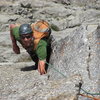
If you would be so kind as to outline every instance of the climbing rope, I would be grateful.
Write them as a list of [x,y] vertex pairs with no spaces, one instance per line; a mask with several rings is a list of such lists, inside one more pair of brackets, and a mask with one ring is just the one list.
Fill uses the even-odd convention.
[[[87,95],[82,94],[78,94],[85,97],[90,98],[94,100],[100,100],[100,98],[92,97],[95,95],[100,95],[100,93],[90,93],[81,88],[81,90],[85,92]],[[88,96],[91,95],[93,96]]]
[[[87,91],[80,87],[82,86],[82,83],[79,83],[79,85],[77,85],[79,87],[79,95],[89,98],[90,98],[94,100],[100,100],[100,98],[93,97],[94,95],[100,95],[100,93],[91,93],[86,91]],[[85,94],[82,94],[80,92],[81,89]],[[92,96],[89,96],[89,95],[92,95]],[[85,94],[86,94],[86,95]]]
[[85,93],[93,96],[94,95],[100,95],[100,93],[90,93],[81,88],[81,90],[85,92]]
[[[79,93],[79,95],[84,96],[84,97],[90,98],[94,100],[100,100],[100,98],[95,98],[95,97],[93,97],[93,95],[100,95],[100,93],[89,93],[89,92],[87,92],[87,91],[80,87],[82,86],[82,83],[79,83],[79,88],[80,88],[80,90],[82,90],[84,93],[86,93],[87,95],[81,94]],[[53,67],[53,65],[50,64],[49,63],[45,62],[49,67],[53,68],[57,72],[62,75],[62,76],[66,78],[66,76],[62,73],[60,71]],[[89,96],[89,95],[92,95],[92,96]],[[88,94],[90,94],[88,95]]]
[[49,67],[53,68],[53,69],[64,77],[66,78],[66,76],[58,70],[57,69],[53,67],[54,66],[50,64],[46,62],[45,62]]
[[94,100],[100,100],[100,98],[95,98],[95,97],[82,94],[78,94],[84,97],[90,98]]

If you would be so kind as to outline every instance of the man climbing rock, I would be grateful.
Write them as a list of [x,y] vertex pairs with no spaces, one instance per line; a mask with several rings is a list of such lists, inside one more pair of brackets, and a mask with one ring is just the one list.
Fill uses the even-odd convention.
[[45,74],[46,74],[46,69],[45,65],[47,64],[45,64],[47,56],[47,47],[48,43],[47,41],[49,36],[51,32],[51,30],[49,26],[48,22],[41,20],[43,21],[39,21],[34,24],[28,25],[30,24],[21,24],[23,25],[11,24],[10,27],[10,34],[12,42],[13,50],[16,54],[20,54],[20,49],[18,45],[17,46],[17,41],[24,47],[29,54],[34,62],[35,62],[35,66],[37,67],[39,72],[40,72],[40,75]]

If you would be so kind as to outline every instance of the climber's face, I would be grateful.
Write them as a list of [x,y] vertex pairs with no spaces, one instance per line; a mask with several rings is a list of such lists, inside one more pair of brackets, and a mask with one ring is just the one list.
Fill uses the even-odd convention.
[[31,46],[31,45],[33,42],[33,38],[32,34],[23,34],[25,35],[21,35],[21,41],[23,45],[27,47]]

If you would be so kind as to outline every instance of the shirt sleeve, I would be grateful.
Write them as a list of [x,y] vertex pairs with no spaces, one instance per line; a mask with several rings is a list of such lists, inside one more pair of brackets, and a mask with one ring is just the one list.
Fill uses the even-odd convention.
[[14,36],[16,40],[20,40],[19,31],[19,27],[16,27],[12,29],[12,33]]
[[40,61],[41,60],[46,60],[47,54],[47,42],[43,40],[40,40],[39,44],[38,44],[36,49],[36,53]]

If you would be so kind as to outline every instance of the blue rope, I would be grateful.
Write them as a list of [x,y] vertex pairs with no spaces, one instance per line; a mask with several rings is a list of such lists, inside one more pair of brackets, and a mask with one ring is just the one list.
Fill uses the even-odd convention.
[[46,62],[45,62],[48,66],[49,64],[49,67],[53,68],[53,69],[64,77],[66,78],[66,76],[58,70],[57,69],[53,67],[54,66],[50,64]]
[[[57,69],[53,67],[54,66],[50,64],[46,62],[45,62],[48,66],[49,64],[49,67],[53,68],[53,69],[64,77],[66,78],[66,76],[58,70]],[[86,94],[95,95],[100,95],[100,93],[90,93],[81,88],[81,90],[85,92]]]

